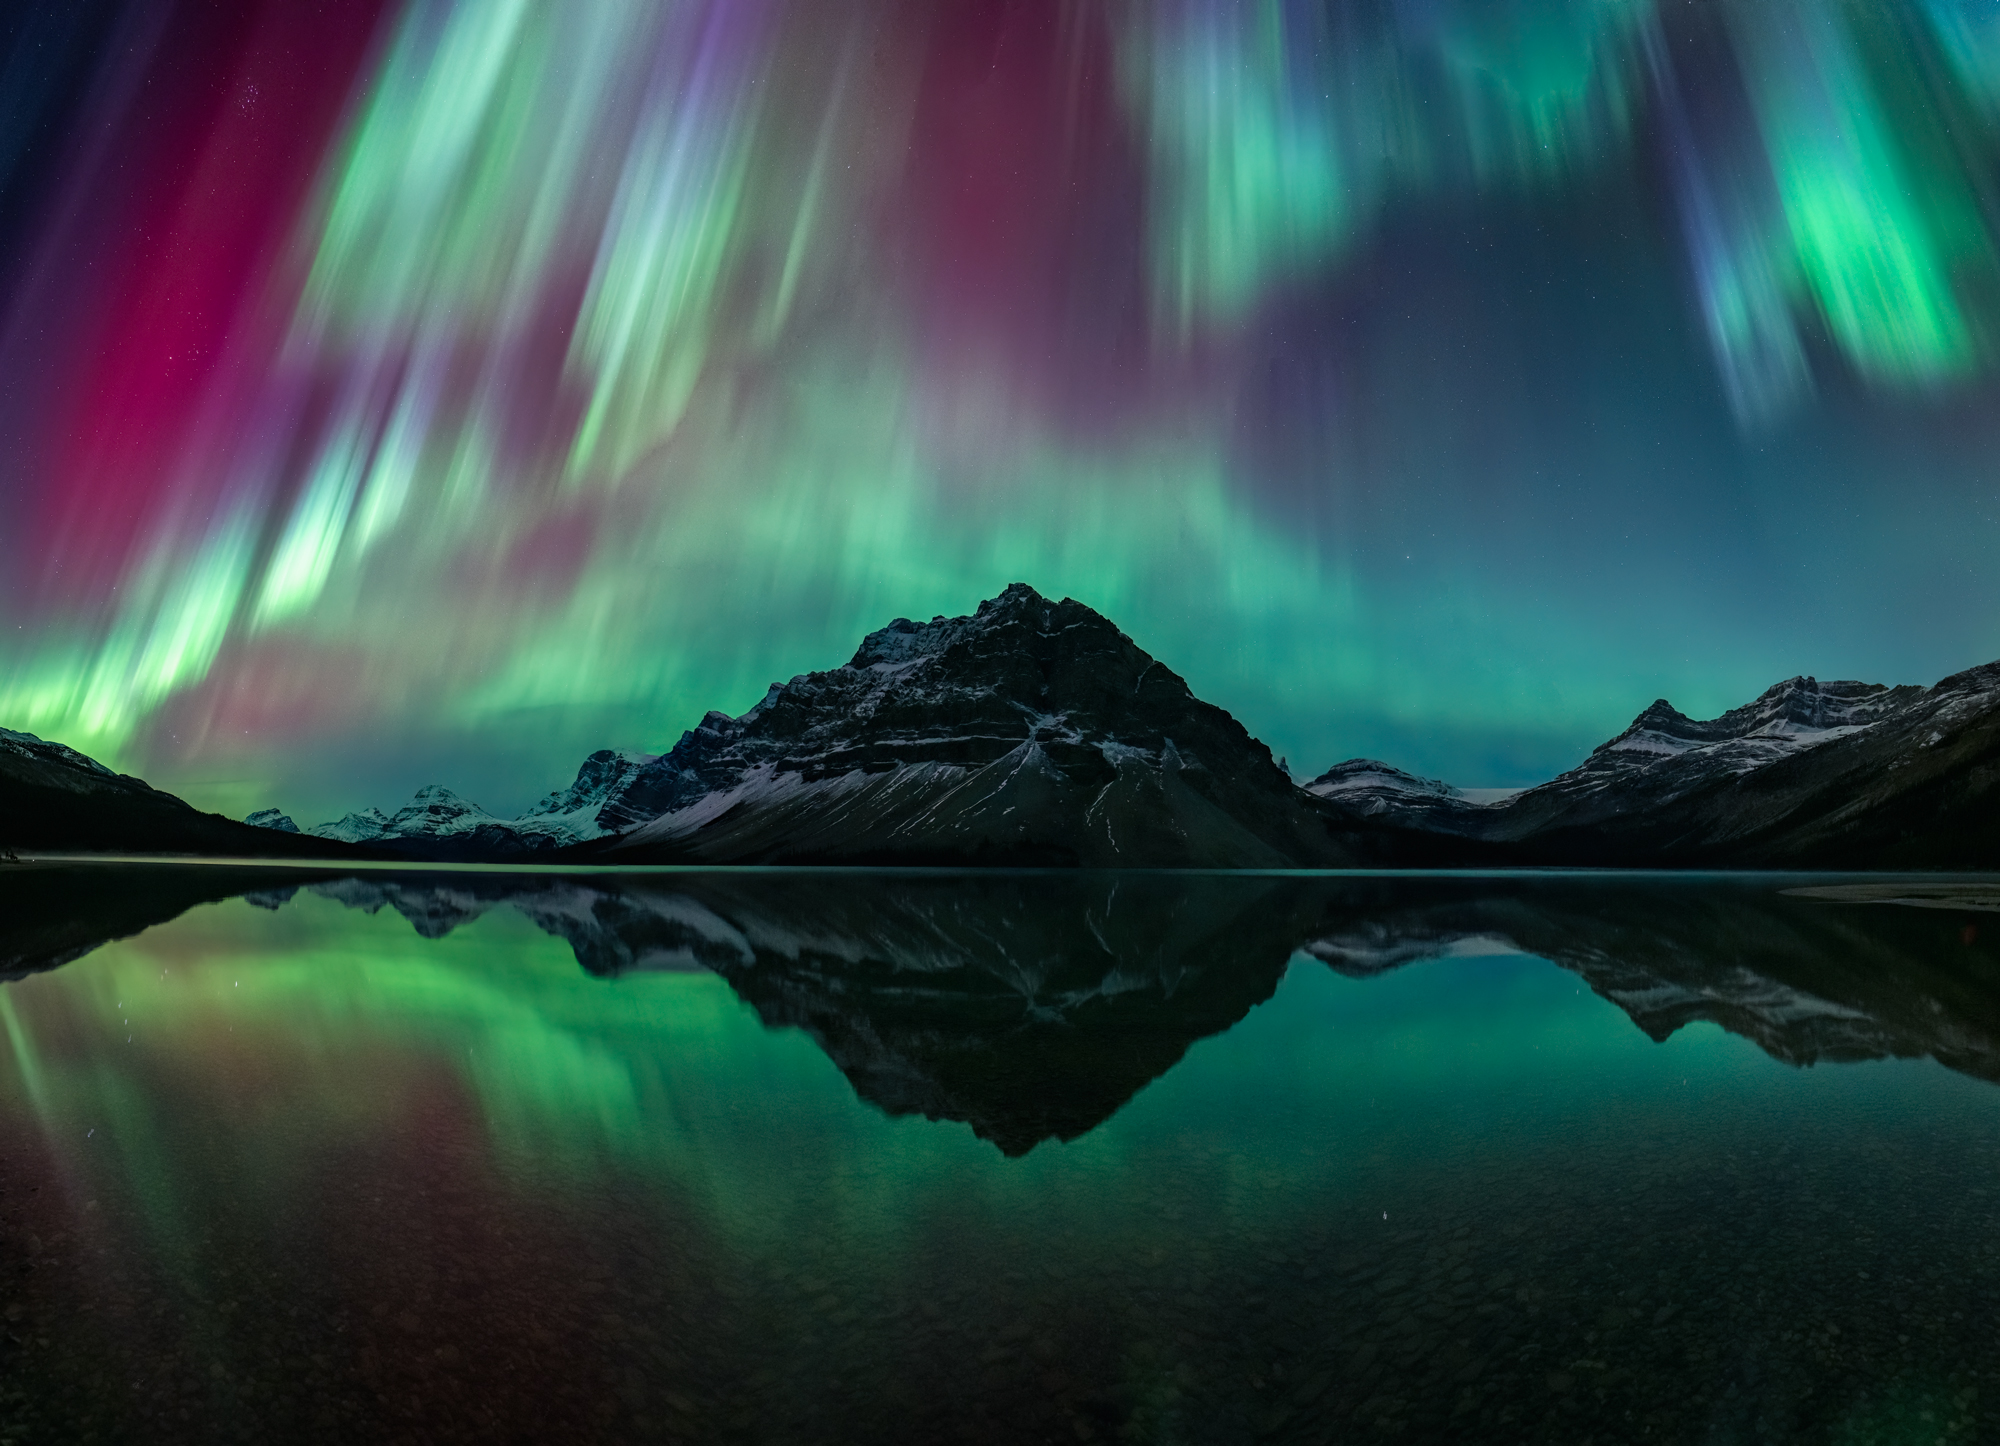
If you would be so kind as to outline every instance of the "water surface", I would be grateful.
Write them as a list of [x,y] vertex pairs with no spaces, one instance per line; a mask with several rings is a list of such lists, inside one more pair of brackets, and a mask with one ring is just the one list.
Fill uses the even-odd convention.
[[1956,1441],[2000,1434],[2000,922],[1975,884],[1928,908],[1785,892],[1828,880],[1512,876],[306,874],[96,865],[0,873],[0,1027],[0,1433],[10,1440],[1471,1441]]

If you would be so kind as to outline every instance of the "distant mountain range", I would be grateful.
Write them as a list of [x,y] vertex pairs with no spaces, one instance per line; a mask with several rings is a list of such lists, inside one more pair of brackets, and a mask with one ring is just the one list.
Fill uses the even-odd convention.
[[1381,832],[1380,857],[1450,855],[1453,840],[1504,864],[1830,869],[1985,868],[2000,866],[2000,820],[1994,813],[2000,779],[2000,662],[1953,675],[1928,688],[1792,678],[1715,720],[1696,722],[1659,699],[1577,767],[1546,783],[1497,800],[1478,802],[1445,784],[1364,760],[1341,764],[1307,784],[1306,790],[1340,815],[1369,822]]
[[777,684],[741,718],[711,712],[664,756],[598,751],[585,760],[574,781],[514,819],[499,818],[435,784],[393,815],[372,808],[304,831],[275,809],[229,825],[59,746],[0,732],[0,846],[300,855],[346,849],[410,859],[647,863],[1270,868],[1574,865],[1795,868],[1987,868],[2000,866],[1993,791],[2000,778],[2000,662],[1952,676],[1929,688],[1791,679],[1714,721],[1691,720],[1660,699],[1575,769],[1537,787],[1506,794],[1463,790],[1370,760],[1349,760],[1299,788],[1261,743],[1092,609],[1015,584],[967,617],[895,622],[867,637],[847,665]]

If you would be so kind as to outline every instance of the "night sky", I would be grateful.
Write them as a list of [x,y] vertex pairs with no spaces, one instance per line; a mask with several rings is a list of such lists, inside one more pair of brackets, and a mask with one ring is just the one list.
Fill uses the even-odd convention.
[[1094,605],[1308,775],[1357,754],[1482,787],[1531,783],[1571,765],[1658,696],[1707,717],[1792,674],[1921,683],[2000,655],[2000,9],[1996,0],[1078,0],[382,0],[36,0],[0,14],[0,725],[60,739],[213,809],[283,806],[307,823],[438,781],[506,813],[565,781],[592,748],[664,749],[711,707],[741,713],[775,680],[845,661],[862,634],[894,617],[964,612],[1016,579]]

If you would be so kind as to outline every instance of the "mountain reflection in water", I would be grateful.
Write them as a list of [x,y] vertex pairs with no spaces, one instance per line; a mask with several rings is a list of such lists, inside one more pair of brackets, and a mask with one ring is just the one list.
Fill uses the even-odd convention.
[[2000,1356],[1982,1326],[2000,1307],[2000,933],[1988,884],[1882,885],[1764,877],[757,873],[334,873],[94,865],[0,870],[0,1015],[14,1069],[0,1081],[0,1436],[121,1439],[1318,1440],[1908,1440],[1914,1427],[2000,1432]]
[[[868,1101],[889,1114],[964,1121],[1010,1156],[1088,1132],[1179,1059],[1195,1040],[1226,1030],[1270,994],[1300,951],[1355,979],[1450,955],[1516,953],[1544,958],[1574,972],[1657,1041],[1698,1020],[1716,1023],[1791,1065],[1927,1056],[1964,1073],[2000,1082],[2000,936],[1854,891],[1785,888],[1759,875],[1672,879],[1547,875],[1311,876],[1143,873],[754,873],[567,875],[378,873],[271,884],[270,870],[152,869],[108,892],[93,869],[25,870],[0,877],[0,968],[15,976],[66,962],[100,942],[229,894],[277,911],[303,890],[370,914],[389,908],[435,940],[503,905],[567,944],[590,975],[703,968],[722,976],[768,1027],[805,1030]],[[1943,890],[1960,911],[1991,907],[1977,884]]]

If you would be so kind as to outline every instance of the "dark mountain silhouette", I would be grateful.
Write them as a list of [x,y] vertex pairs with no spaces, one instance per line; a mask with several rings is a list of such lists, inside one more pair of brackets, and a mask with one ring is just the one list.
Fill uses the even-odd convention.
[[1660,699],[1576,768],[1542,785],[1496,799],[1364,759],[1338,765],[1299,789],[1250,733],[1090,608],[1015,584],[967,617],[895,622],[869,635],[846,665],[777,684],[741,718],[711,712],[664,756],[600,751],[585,760],[574,781],[517,818],[500,819],[437,784],[392,816],[371,808],[303,831],[276,808],[254,813],[255,828],[206,814],[60,746],[0,731],[0,848],[321,857],[346,852],[427,860],[648,863],[1198,868],[1500,867],[1545,865],[1678,868],[2000,869],[2000,662],[1958,674],[1927,688],[1792,678],[1715,720],[1692,720]]
[[393,817],[372,809],[308,831],[420,858],[600,857],[609,862],[1187,867],[1340,867],[1360,861],[1260,744],[1228,713],[1193,696],[1186,683],[1090,608],[1015,584],[965,617],[896,622],[869,635],[846,665],[779,684],[739,719],[712,712],[662,757],[600,751],[586,759],[575,781],[515,820],[500,820],[435,784]]
[[305,858],[370,856],[349,847],[267,827],[256,827],[199,810],[131,776],[118,774],[71,748],[0,728],[0,848],[21,851],[221,855]]
[[1874,903],[1883,886],[1855,885],[1806,898],[1769,879],[1505,876],[1349,877],[1096,873],[554,875],[375,873],[348,876],[186,867],[107,870],[85,865],[29,867],[0,873],[0,964],[9,975],[55,966],[198,903],[240,892],[262,907],[282,908],[301,887],[369,912],[392,907],[431,939],[504,905],[569,943],[582,968],[607,978],[642,969],[715,969],[770,1027],[799,1027],[815,1039],[865,1099],[886,1112],[962,1121],[1010,1155],[1087,1132],[1174,1065],[1195,1041],[1227,1029],[1274,991],[1286,968],[1305,956],[1362,979],[1447,954],[1521,951],[1570,969],[1657,1041],[1695,1020],[1713,1022],[1793,1065],[1921,1056],[2000,1083],[2000,931],[1980,929],[2000,906],[2000,886],[1903,884],[1890,893],[1934,908]]
[[1101,615],[1074,601],[1053,602],[1017,583],[967,617],[894,623],[868,636],[847,665],[779,685],[739,720],[712,713],[667,754],[639,771],[620,803],[626,813],[653,816],[606,848],[606,858],[779,863],[872,862],[1201,867],[1341,866],[1354,857],[1336,844],[1265,748],[1224,711],[1195,697],[1182,679],[1148,655]]
[[1659,700],[1574,770],[1498,803],[1475,804],[1457,790],[1364,760],[1341,765],[1308,785],[1339,830],[1372,829],[1380,844],[1359,850],[1382,862],[1608,866],[1837,869],[2000,869],[2000,662],[1948,677],[1928,689],[1794,678],[1715,720],[1696,722]]

